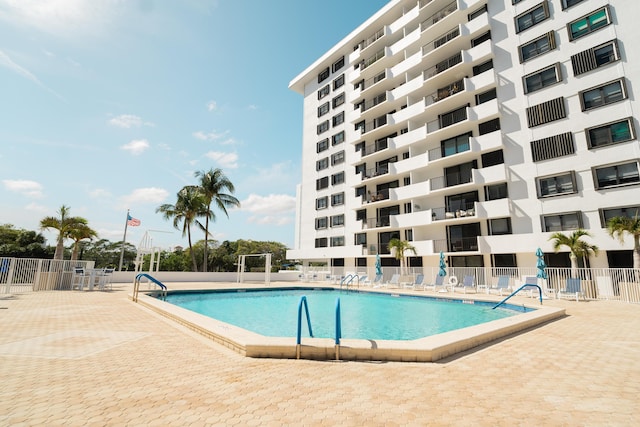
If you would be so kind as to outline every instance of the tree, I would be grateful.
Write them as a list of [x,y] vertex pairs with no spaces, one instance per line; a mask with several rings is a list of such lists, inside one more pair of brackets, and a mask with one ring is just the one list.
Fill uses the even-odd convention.
[[204,254],[203,271],[207,272],[208,256],[209,221],[215,222],[216,216],[212,209],[212,204],[222,211],[228,217],[227,207],[240,207],[240,202],[233,196],[224,192],[234,193],[235,189],[234,186],[220,168],[215,169],[211,169],[207,172],[203,171],[195,171],[195,177],[200,178],[199,186],[205,198],[206,207],[205,222],[205,231]]
[[164,204],[157,208],[156,211],[162,213],[165,219],[173,221],[173,225],[176,229],[180,229],[180,223],[182,223],[182,236],[187,235],[192,261],[193,271],[198,271],[197,264],[191,238],[191,227],[195,224],[204,231],[204,226],[196,219],[205,215],[206,205],[206,199],[199,187],[193,186],[184,186],[177,194],[177,200],[175,205],[168,204]]
[[633,259],[633,268],[640,269],[640,218],[637,212],[634,218],[624,216],[611,218],[607,222],[607,229],[609,234],[612,238],[617,236],[617,237],[621,244],[624,243],[624,234],[628,233],[632,235],[634,240]]
[[84,218],[78,217],[73,217],[69,216],[69,210],[71,209],[63,204],[58,212],[60,216],[58,217],[46,217],[41,220],[40,225],[41,229],[55,229],[59,232],[54,256],[53,260],[62,260],[64,257],[64,239],[68,238],[69,232],[82,223],[86,224],[87,222]]
[[11,224],[0,225],[0,257],[42,258],[51,257],[52,254],[47,252],[46,240],[44,236],[40,233],[23,229],[17,229]]
[[571,266],[572,272],[578,269],[578,258],[588,257],[592,253],[597,256],[598,251],[598,247],[590,244],[580,239],[585,236],[591,237],[591,234],[587,231],[583,229],[577,229],[568,236],[560,232],[553,233],[548,240],[553,240],[553,248],[555,252],[558,252],[562,246],[566,246],[570,252],[569,257],[570,255]]
[[401,275],[404,275],[405,271],[405,252],[411,252],[416,255],[415,247],[412,246],[409,241],[403,241],[399,239],[395,238],[389,241],[388,245],[389,249],[395,251],[395,258],[401,262]]
[[78,220],[83,220],[85,221],[80,221],[67,233],[67,237],[74,241],[73,250],[71,256],[71,261],[77,260],[80,246],[80,241],[87,239],[91,240],[92,238],[97,237],[97,232],[90,228],[87,223],[83,218],[78,218]]

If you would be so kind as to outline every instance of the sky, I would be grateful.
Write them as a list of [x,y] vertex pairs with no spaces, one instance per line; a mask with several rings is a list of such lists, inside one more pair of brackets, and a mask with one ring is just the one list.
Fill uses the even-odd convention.
[[[325,0],[321,2],[291,0],[0,0],[0,223],[37,231],[42,217],[57,216],[61,205],[69,206],[71,215],[85,217],[101,239],[122,241],[128,209],[142,224],[127,229],[127,242],[138,246],[146,232],[154,245],[167,250],[177,245],[187,246],[187,239],[155,210],[159,205],[176,202],[176,193],[186,185],[198,184],[193,173],[220,167],[233,184],[242,208],[229,210],[229,218],[216,210],[216,221],[209,230],[218,241],[243,239],[275,241],[294,246],[295,192],[301,176],[302,96],[288,89],[288,83],[389,1],[385,0]],[[49,245],[55,245],[56,230],[42,231]],[[204,238],[203,232],[193,231],[193,242]]]

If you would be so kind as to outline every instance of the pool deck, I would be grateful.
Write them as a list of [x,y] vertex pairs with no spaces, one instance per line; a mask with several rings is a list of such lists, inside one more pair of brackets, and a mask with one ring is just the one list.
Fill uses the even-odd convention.
[[[545,306],[565,308],[567,317],[433,363],[369,362],[343,362],[247,358],[129,300],[131,284],[115,284],[112,292],[49,291],[0,297],[0,425],[24,426],[57,425],[242,425],[324,425],[328,426],[469,425],[513,426],[598,425],[633,426],[640,424],[640,306],[616,302],[545,301]],[[170,284],[170,289],[204,287],[211,284]],[[515,302],[532,300],[518,297]]]

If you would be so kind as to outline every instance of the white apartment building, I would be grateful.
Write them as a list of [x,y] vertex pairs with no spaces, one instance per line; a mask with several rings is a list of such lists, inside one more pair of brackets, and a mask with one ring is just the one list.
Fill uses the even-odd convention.
[[410,241],[418,253],[410,259],[411,266],[436,266],[443,250],[451,267],[534,267],[536,248],[544,250],[549,267],[570,266],[568,251],[555,254],[549,236],[558,230],[566,234],[583,227],[594,236],[584,240],[599,247],[599,256],[588,259],[589,267],[632,267],[633,238],[627,236],[624,245],[607,234],[606,219],[621,215],[634,216],[640,208],[640,148],[636,135],[638,120],[635,84],[640,84],[640,50],[632,45],[640,41],[640,27],[635,20],[640,10],[638,0],[393,0],[292,80],[289,88],[303,95],[302,180],[297,189],[297,218],[294,248],[287,253],[288,258],[346,268],[372,267],[379,252],[384,266],[398,265],[387,245],[392,237]]

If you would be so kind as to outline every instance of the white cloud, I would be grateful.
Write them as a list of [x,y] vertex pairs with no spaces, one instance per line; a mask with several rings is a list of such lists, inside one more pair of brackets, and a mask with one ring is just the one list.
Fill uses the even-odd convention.
[[4,188],[10,191],[19,193],[27,197],[36,198],[42,197],[42,192],[43,188],[41,184],[37,182],[28,180],[3,180]]
[[252,194],[242,201],[240,210],[253,213],[247,220],[251,223],[265,225],[270,225],[281,226],[293,223],[295,210],[296,201],[295,197],[282,194],[271,194],[267,196],[263,196]]
[[142,139],[144,140],[133,140],[127,144],[121,146],[121,149],[129,152],[134,155],[140,155],[150,147],[149,141]]
[[225,168],[234,169],[238,167],[238,155],[235,153],[231,153],[210,151],[204,155],[210,159],[216,161],[221,167]]
[[254,104],[252,104],[248,106],[248,109],[251,110],[256,110],[259,108]]
[[12,60],[7,54],[0,50],[0,66],[4,67],[31,81],[48,92],[52,94],[61,100],[66,101],[63,97],[48,87],[38,79],[35,75],[25,68],[21,66]]
[[207,110],[211,112],[217,110],[217,104],[216,102],[212,100],[213,101],[209,101],[206,106],[207,106]]
[[90,191],[89,192],[89,196],[94,199],[102,199],[111,198],[112,194],[108,191],[103,189],[95,189]]
[[281,226],[291,224],[294,220],[293,216],[257,216],[253,215],[248,220],[249,222],[261,225],[270,225]]
[[202,131],[197,131],[193,133],[193,136],[197,139],[205,141],[214,141],[222,138],[226,136],[229,132],[230,131],[226,131],[219,133],[214,131],[207,133],[206,133]]
[[130,194],[122,197],[121,199],[124,204],[128,206],[151,203],[153,204],[162,202],[168,197],[169,193],[167,190],[160,188],[150,187],[148,188],[141,188],[133,190]]
[[41,214],[46,214],[50,213],[50,209],[49,208],[42,205],[40,205],[34,202],[33,202],[24,207],[28,211],[29,211]]
[[140,117],[135,115],[127,114],[123,114],[112,118],[109,120],[109,124],[117,127],[126,128],[139,127],[143,125],[152,127],[155,126],[153,122],[146,122]]

